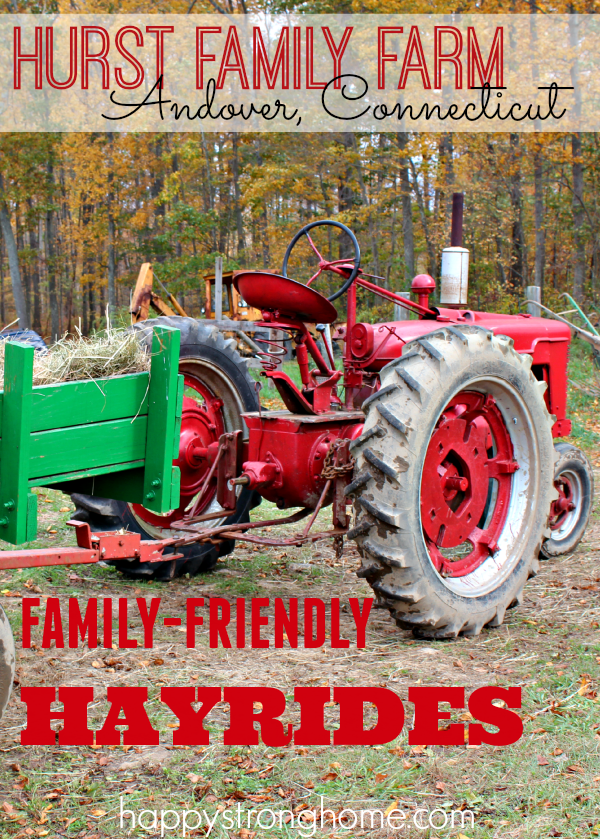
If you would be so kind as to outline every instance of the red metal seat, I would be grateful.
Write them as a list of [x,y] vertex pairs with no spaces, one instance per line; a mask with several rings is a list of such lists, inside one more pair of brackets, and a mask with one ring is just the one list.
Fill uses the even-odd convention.
[[257,271],[244,271],[235,276],[234,285],[247,304],[264,312],[279,312],[279,318],[289,316],[306,322],[315,323],[332,324],[337,318],[337,310],[329,300],[317,291],[299,282],[273,273]]

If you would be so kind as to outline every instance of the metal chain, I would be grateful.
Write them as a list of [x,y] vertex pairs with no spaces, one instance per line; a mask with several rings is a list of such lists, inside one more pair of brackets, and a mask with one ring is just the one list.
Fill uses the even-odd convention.
[[332,480],[342,475],[354,471],[355,459],[350,455],[347,463],[338,465],[335,464],[338,453],[338,449],[341,443],[346,442],[343,440],[336,440],[331,445],[326,455],[320,477],[325,480]]

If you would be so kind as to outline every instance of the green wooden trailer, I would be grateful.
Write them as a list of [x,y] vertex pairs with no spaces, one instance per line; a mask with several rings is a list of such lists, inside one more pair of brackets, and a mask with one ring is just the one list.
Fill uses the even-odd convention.
[[[178,373],[180,331],[163,325],[154,329],[150,371],[107,378],[36,387],[33,383],[34,348],[30,346],[8,341],[5,348],[4,388],[0,396],[0,539],[16,546],[37,537],[37,497],[32,487],[68,488],[69,492],[80,492],[137,503],[161,515],[178,506],[180,490],[179,469],[172,464],[178,453],[184,382]],[[78,549],[51,548],[40,551],[0,551],[0,568],[96,561],[105,557],[131,557],[143,550],[159,561],[163,551],[141,542],[139,534],[110,534],[101,545],[85,524],[77,529]],[[6,616],[0,607],[0,717],[8,702],[14,671],[14,644]]]

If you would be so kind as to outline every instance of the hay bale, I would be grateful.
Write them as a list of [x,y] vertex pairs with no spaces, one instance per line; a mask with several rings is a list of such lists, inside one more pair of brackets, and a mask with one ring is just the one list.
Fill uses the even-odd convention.
[[[50,348],[46,354],[36,354],[34,361],[33,382],[36,386],[79,380],[106,378],[148,370],[150,365],[150,356],[144,351],[133,331],[110,329],[100,332],[89,338],[84,337],[79,331],[75,336],[65,336]],[[0,374],[3,378],[5,341],[0,341]]]

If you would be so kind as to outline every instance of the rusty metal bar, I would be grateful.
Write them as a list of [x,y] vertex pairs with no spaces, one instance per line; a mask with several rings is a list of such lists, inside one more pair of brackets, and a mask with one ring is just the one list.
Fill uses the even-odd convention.
[[88,550],[80,548],[49,548],[40,550],[27,550],[5,551],[0,552],[0,570],[4,570],[51,566],[82,564],[92,564],[98,562],[101,558],[99,550]]

